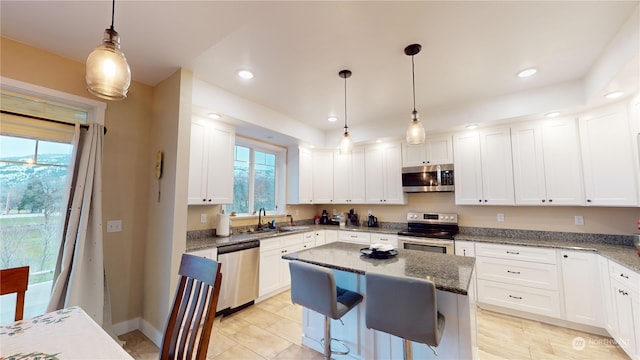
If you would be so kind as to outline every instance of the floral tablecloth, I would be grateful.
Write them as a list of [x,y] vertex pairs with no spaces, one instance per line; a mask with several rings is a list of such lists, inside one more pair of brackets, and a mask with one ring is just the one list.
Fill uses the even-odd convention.
[[0,326],[0,358],[4,360],[41,359],[132,359],[132,357],[88,315],[80,307],[74,306],[35,317]]

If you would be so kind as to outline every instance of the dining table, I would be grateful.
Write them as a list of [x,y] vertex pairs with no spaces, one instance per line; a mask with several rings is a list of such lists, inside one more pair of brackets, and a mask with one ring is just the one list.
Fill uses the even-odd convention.
[[114,338],[113,338],[79,306],[73,306],[27,319],[21,320],[11,323],[0,325],[0,358],[4,360],[41,359],[133,359]]

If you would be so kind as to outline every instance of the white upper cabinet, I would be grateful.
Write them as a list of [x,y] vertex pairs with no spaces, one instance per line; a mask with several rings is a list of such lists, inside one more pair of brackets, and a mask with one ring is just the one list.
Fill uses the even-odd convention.
[[456,189],[455,194],[456,204],[514,205],[514,191],[510,132],[510,128],[492,128],[478,131],[465,132],[455,135],[453,140],[454,152],[454,168],[456,179]]
[[188,199],[188,205],[229,204],[233,202],[233,172],[235,137],[235,129],[229,125],[203,119],[196,118],[192,120],[191,130],[189,170]]
[[582,155],[587,206],[638,206],[638,164],[637,129],[629,119],[627,105],[623,103],[598,109],[583,114],[579,118],[580,137],[582,149]]
[[354,148],[350,154],[340,154],[339,151],[334,152],[333,173],[333,203],[344,204],[352,204],[365,203],[365,177],[364,148]]
[[582,170],[577,127],[574,119],[567,118],[528,123],[515,124],[511,126],[511,135],[513,159],[513,168],[515,195],[515,204],[520,205],[584,205],[584,192],[582,178]]
[[313,162],[312,154],[311,150],[304,148],[299,148],[298,169],[299,169],[298,184],[299,193],[298,196],[298,203],[303,204],[313,203],[313,190],[312,186],[313,178],[312,166]]
[[402,189],[402,166],[401,143],[385,143],[383,144],[373,145],[365,148],[365,187],[366,203],[385,204],[406,204],[407,200],[407,196]]
[[314,150],[312,153],[312,176],[311,183],[314,203],[323,204],[327,204],[333,202],[333,179],[334,175],[333,170],[333,151],[323,150]]
[[424,144],[412,145],[402,142],[403,167],[408,167],[428,165],[447,164],[453,163],[453,155],[452,136],[436,136],[432,137],[427,137]]

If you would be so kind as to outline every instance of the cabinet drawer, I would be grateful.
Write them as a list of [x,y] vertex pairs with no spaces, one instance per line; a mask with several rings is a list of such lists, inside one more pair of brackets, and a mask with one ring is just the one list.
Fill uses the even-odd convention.
[[551,264],[556,264],[556,251],[553,249],[548,249],[533,247],[491,244],[483,243],[476,243],[476,256],[482,256],[527,261]]
[[299,250],[303,248],[304,239],[303,234],[296,234],[294,235],[289,235],[281,237],[282,241],[282,246],[289,252],[295,251]]
[[613,261],[609,261],[609,268],[611,279],[617,281],[634,292],[640,292],[640,274],[625,267]]
[[264,239],[260,240],[260,251],[261,253],[271,251],[269,250],[279,249],[283,246],[281,237],[274,237],[276,238]]
[[478,301],[482,303],[499,306],[556,318],[561,318],[559,293],[555,291],[539,289],[478,279]]
[[557,266],[552,264],[546,264],[505,259],[501,259],[484,257],[477,257],[476,262],[478,278],[488,280],[549,290],[558,290],[558,279]]
[[371,237],[369,233],[356,232],[346,231],[340,231],[339,234],[339,240],[348,242],[365,244],[369,245],[371,242]]
[[315,232],[307,232],[303,234],[303,241],[305,244],[308,243],[315,243]]
[[398,245],[398,238],[396,234],[383,234],[373,233],[370,235],[371,239],[371,244],[378,244],[376,243],[385,244],[389,244],[395,247],[399,246]]

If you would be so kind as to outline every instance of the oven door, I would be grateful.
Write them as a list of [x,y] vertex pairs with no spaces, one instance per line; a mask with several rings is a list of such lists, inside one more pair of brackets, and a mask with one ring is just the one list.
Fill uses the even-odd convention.
[[399,248],[404,249],[432,252],[437,253],[450,255],[454,255],[454,240],[440,239],[420,237],[400,236],[398,238]]

